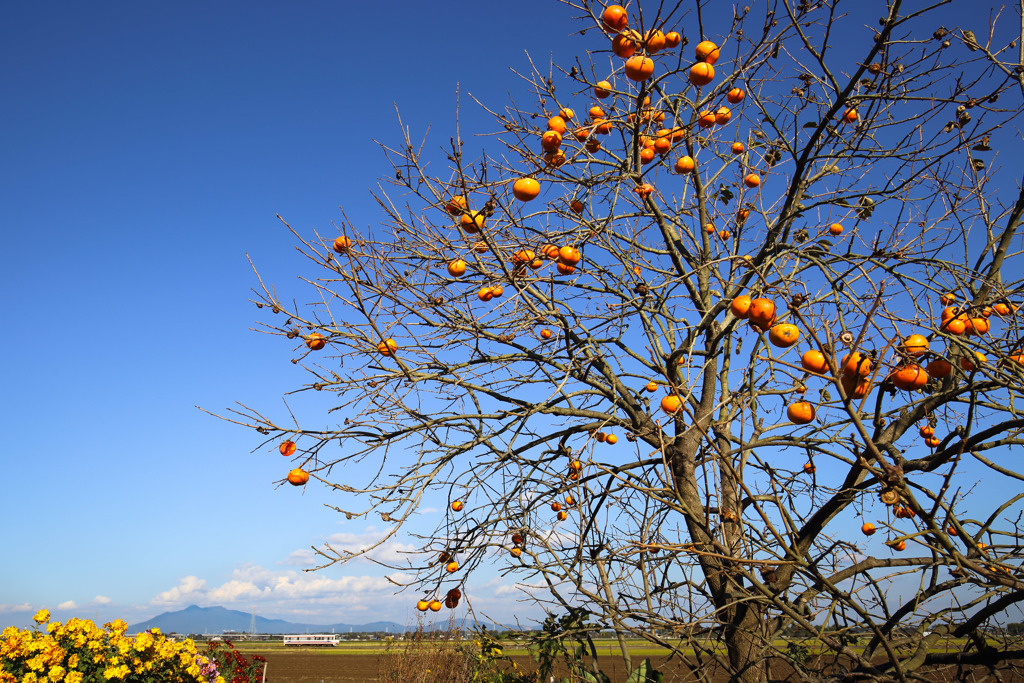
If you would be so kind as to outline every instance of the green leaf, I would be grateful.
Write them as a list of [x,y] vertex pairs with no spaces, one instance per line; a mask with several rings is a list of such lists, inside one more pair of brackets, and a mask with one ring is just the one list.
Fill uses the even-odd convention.
[[630,675],[625,683],[661,683],[664,678],[664,674],[655,670],[651,664],[650,659],[646,658]]

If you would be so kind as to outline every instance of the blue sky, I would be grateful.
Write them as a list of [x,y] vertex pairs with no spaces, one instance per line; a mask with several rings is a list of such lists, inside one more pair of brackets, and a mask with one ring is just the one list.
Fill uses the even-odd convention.
[[[24,612],[48,606],[56,615],[138,619],[194,602],[257,609],[268,616],[358,623],[383,617],[405,621],[410,595],[395,597],[379,571],[368,563],[303,575],[309,548],[329,538],[357,540],[368,533],[366,522],[345,522],[323,507],[325,492],[274,486],[284,473],[280,455],[257,451],[255,434],[209,417],[195,406],[221,411],[238,401],[276,411],[283,393],[305,381],[279,340],[252,332],[259,313],[248,300],[255,282],[247,254],[270,280],[288,287],[303,266],[275,213],[300,230],[329,226],[343,203],[351,219],[366,226],[380,217],[369,191],[390,168],[375,141],[400,141],[396,104],[414,133],[439,146],[454,132],[456,87],[500,106],[514,77],[507,68],[571,43],[567,7],[530,0],[501,8],[473,1],[441,6],[409,2],[4,3],[0,11],[0,86],[5,104],[0,110],[0,196],[4,243],[1,272],[8,331],[0,342],[7,476],[0,497],[5,561],[0,564],[0,623],[21,622]],[[480,130],[485,121],[474,105],[463,103],[463,120]]]
[[[6,476],[0,501],[5,562],[0,563],[0,624],[23,623],[37,608],[48,607],[57,615],[135,621],[194,603],[256,610],[264,616],[327,623],[409,619],[415,592],[398,596],[379,568],[365,561],[309,574],[315,544],[355,547],[381,530],[372,520],[347,520],[322,506],[331,499],[322,488],[276,487],[285,461],[270,447],[254,452],[258,435],[213,418],[195,407],[221,412],[240,401],[260,410],[280,411],[282,395],[306,381],[281,339],[251,331],[261,314],[248,300],[256,283],[247,254],[267,281],[302,296],[295,278],[305,265],[275,213],[299,230],[326,229],[345,212],[360,227],[378,222],[381,214],[369,191],[391,169],[376,142],[400,142],[396,104],[416,140],[429,129],[428,147],[439,148],[454,133],[456,86],[498,109],[525,90],[507,67],[528,68],[525,51],[543,65],[551,52],[562,62],[586,48],[568,7],[545,0],[513,3],[458,2],[444,5],[403,2],[7,3],[0,6],[0,127],[0,221],[4,240],[0,272],[8,331],[0,340]],[[486,570],[474,586],[478,609],[498,620],[538,613],[515,603],[512,582]],[[461,107],[463,131],[491,132],[495,125],[465,96]],[[404,540],[381,549],[384,558],[400,558]]]

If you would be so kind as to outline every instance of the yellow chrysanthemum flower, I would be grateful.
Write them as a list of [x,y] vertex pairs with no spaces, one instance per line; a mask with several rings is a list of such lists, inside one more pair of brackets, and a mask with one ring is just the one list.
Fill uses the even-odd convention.
[[50,612],[46,609],[40,609],[33,617],[33,621],[41,624],[49,621],[50,617]]
[[82,683],[84,677],[84,673],[73,671],[69,672],[65,678],[65,683]]

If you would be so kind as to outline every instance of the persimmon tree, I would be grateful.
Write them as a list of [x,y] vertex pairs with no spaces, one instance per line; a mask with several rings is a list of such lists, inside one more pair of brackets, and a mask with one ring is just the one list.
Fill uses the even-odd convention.
[[[423,595],[422,609],[471,601],[474,569],[495,560],[525,584],[547,587],[537,598],[551,613],[586,610],[593,628],[614,628],[627,669],[637,666],[626,637],[642,637],[674,652],[698,680],[813,680],[825,670],[849,680],[913,680],[941,666],[1011,668],[1024,651],[989,634],[1002,613],[1024,599],[1020,564],[1022,495],[1022,341],[1016,302],[1022,298],[1020,135],[1024,57],[1018,17],[978,17],[972,31],[951,26],[942,3],[755,2],[736,8],[727,24],[694,2],[632,4],[622,10],[579,0],[568,3],[589,50],[570,65],[525,63],[516,73],[528,93],[506,108],[480,103],[494,117],[483,155],[472,156],[458,136],[436,152],[409,133],[384,149],[395,170],[377,196],[385,218],[374,230],[292,231],[310,266],[302,276],[315,302],[296,307],[261,281],[255,300],[269,315],[263,329],[286,339],[335,426],[309,429],[244,407],[228,418],[259,430],[270,444],[293,441],[295,463],[344,515],[379,515],[390,524],[379,542],[403,532],[424,501],[443,495],[449,507],[404,568]],[[321,548],[325,565],[369,553],[375,545],[354,553]]]

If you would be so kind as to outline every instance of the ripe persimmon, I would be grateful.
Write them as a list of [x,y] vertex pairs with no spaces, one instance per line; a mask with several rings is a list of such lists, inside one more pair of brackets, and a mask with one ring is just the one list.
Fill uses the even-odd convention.
[[558,131],[552,130],[548,130],[541,136],[541,146],[544,151],[549,152],[555,151],[560,148],[562,141],[562,135]]
[[521,249],[514,254],[512,259],[514,264],[524,264],[532,262],[535,258],[535,254],[532,250],[526,249]]
[[546,165],[557,168],[565,164],[568,160],[564,152],[560,150],[552,152],[548,152],[544,157]]
[[665,34],[665,44],[668,49],[673,49],[681,44],[682,40],[682,36],[677,32],[673,31]]
[[736,155],[741,154],[745,151],[745,145],[741,142],[734,142],[731,146],[731,152]]
[[696,59],[700,62],[712,65],[716,63],[720,55],[718,46],[711,41],[704,40],[698,43],[695,49],[695,53]]
[[456,512],[459,512],[464,509],[464,504],[461,500],[456,500],[451,503],[451,509]]
[[765,298],[757,298],[752,300],[748,312],[748,319],[750,323],[764,330],[770,328],[776,316],[776,306],[772,300]]
[[689,156],[680,157],[675,163],[674,167],[675,173],[683,174],[688,173],[693,171],[695,165],[693,159]]
[[570,265],[560,261],[556,265],[557,273],[565,275],[573,274],[576,270],[575,266]]
[[929,362],[926,368],[930,376],[941,378],[947,377],[952,373],[953,365],[943,358],[936,358]]
[[871,373],[872,367],[872,363],[871,358],[866,354],[858,351],[851,354],[845,355],[840,364],[841,371],[844,376],[855,376],[866,377]]
[[388,338],[378,344],[378,350],[381,355],[386,356],[391,356],[398,350],[398,346],[394,339]]
[[785,323],[773,326],[768,333],[768,341],[780,348],[789,348],[800,341],[800,329],[795,325]]
[[644,183],[634,188],[634,192],[635,192],[642,198],[646,198],[654,193],[654,186],[649,183]]
[[447,266],[448,273],[453,277],[460,277],[466,272],[467,266],[466,262],[462,259],[457,259],[450,262]]
[[845,111],[843,116],[843,120],[848,123],[854,123],[858,120],[859,116],[855,108],[850,108]]
[[715,72],[713,67],[710,63],[698,62],[691,67],[688,74],[689,81],[694,85],[700,87],[710,84],[714,80]]
[[282,456],[288,457],[293,455],[296,451],[297,447],[295,443],[291,440],[287,440],[282,442],[279,446],[279,451]]
[[929,342],[927,338],[920,334],[912,334],[904,339],[903,344],[903,349],[910,357],[918,357],[925,354],[929,348]]
[[802,425],[810,423],[815,418],[815,409],[813,405],[806,401],[800,401],[790,404],[787,408],[786,414],[788,419],[793,423]]
[[566,245],[559,248],[557,256],[560,261],[572,265],[579,263],[581,259],[581,253],[574,247]]
[[478,299],[481,301],[486,302],[490,301],[493,297],[492,289],[489,287],[482,287],[478,292]]
[[290,470],[287,476],[287,479],[289,483],[295,486],[301,486],[306,484],[309,479],[309,474],[304,470],[300,468],[295,468]]
[[568,107],[564,107],[560,110],[558,115],[566,121],[570,121],[575,118],[575,114],[574,110]]
[[618,439],[616,435],[614,434],[608,434],[606,438],[606,443],[610,445],[612,445],[616,444]]
[[933,427],[929,425],[925,425],[919,428],[919,435],[924,438],[931,437],[935,435],[935,431]]
[[512,188],[515,198],[524,202],[530,201],[538,196],[540,191],[540,185],[538,181],[530,177],[522,177],[515,181]]
[[656,391],[658,386],[656,382],[652,381],[645,385],[644,389],[649,392],[652,393]]
[[744,183],[747,187],[752,188],[758,187],[762,183],[758,174],[750,173],[744,177]]
[[545,328],[541,329],[539,334],[542,339],[547,340],[552,337],[552,330]]
[[805,352],[801,358],[801,366],[806,370],[820,374],[822,374],[828,371],[828,366],[827,361],[824,355],[821,351],[812,349]]
[[875,527],[871,522],[867,522],[862,525],[861,530],[864,535],[868,536],[873,535],[876,531]]
[[472,211],[461,215],[460,224],[465,232],[471,234],[479,233],[484,226],[485,216],[481,213],[476,211]]
[[720,106],[715,113],[715,122],[719,125],[726,125],[731,119],[731,110],[725,106]]
[[834,223],[829,226],[828,231],[830,235],[834,236],[838,236],[842,234],[844,229],[842,225],[838,223]]
[[736,104],[740,102],[744,99],[745,95],[744,91],[739,88],[732,88],[728,93],[726,98],[728,102],[732,104]]
[[320,350],[324,348],[327,340],[320,334],[316,332],[312,332],[306,337],[305,344],[312,350]]
[[447,564],[445,568],[448,573],[452,573],[456,572],[459,568],[459,564],[455,561],[452,561]]
[[653,29],[647,32],[644,42],[647,52],[652,54],[658,52],[666,46],[666,39],[665,35],[661,30]]
[[983,364],[987,361],[986,355],[980,352],[974,352],[973,357],[967,356],[962,356],[960,362],[961,368],[968,372],[972,372],[979,366]]
[[445,208],[448,213],[452,215],[457,215],[467,208],[467,202],[465,196],[457,195],[451,198],[446,204]]
[[595,96],[599,99],[604,99],[610,96],[612,87],[608,81],[600,81],[595,85],[594,92]]
[[346,236],[340,236],[333,242],[332,248],[336,253],[343,254],[347,252],[351,246],[351,240]]
[[927,384],[928,378],[928,374],[925,369],[916,364],[907,364],[896,369],[890,376],[892,383],[898,388],[905,391],[913,391],[919,389]]
[[708,110],[700,112],[697,122],[699,126],[706,129],[714,126],[716,122],[716,118],[714,112]]
[[430,601],[426,600],[421,600],[417,602],[417,609],[422,612],[428,611],[430,605]]
[[861,377],[854,375],[843,375],[840,380],[843,389],[847,397],[851,399],[862,399],[867,396],[872,387],[871,381],[866,377]]
[[626,27],[628,22],[628,16],[625,8],[620,5],[614,4],[606,7],[601,16],[602,26],[606,31],[612,32],[616,32],[620,31]]
[[560,521],[564,521],[568,518],[567,512],[563,510],[558,512],[556,516],[559,522]]
[[438,612],[442,607],[441,601],[434,599],[429,604],[429,608],[431,611]]
[[510,549],[510,553],[513,557],[518,558],[520,557],[522,552],[520,548],[516,547],[514,547]]
[[624,69],[625,75],[632,80],[637,81],[643,81],[648,79],[653,75],[654,69],[654,61],[648,57],[635,55],[626,60]]
[[560,512],[561,508],[562,507],[560,503],[556,501],[551,503],[551,510],[555,512]]
[[565,120],[560,116],[556,115],[549,118],[547,122],[547,126],[549,130],[557,132],[561,135],[565,135],[567,128]]
[[674,415],[679,412],[682,405],[682,400],[677,395],[668,395],[662,398],[661,403],[660,403],[662,411],[669,415]]
[[[742,319],[747,319],[749,314],[752,303],[752,298],[748,295],[740,295],[733,299],[730,305],[730,312],[736,317]],[[774,310],[772,314],[774,315]]]
[[621,33],[614,36],[612,40],[612,50],[614,54],[623,59],[627,59],[633,56],[636,51],[637,47],[636,43],[624,34]]
[[989,320],[983,316],[977,317],[967,317],[965,324],[965,332],[969,335],[983,335],[988,333],[991,328],[991,324]]

